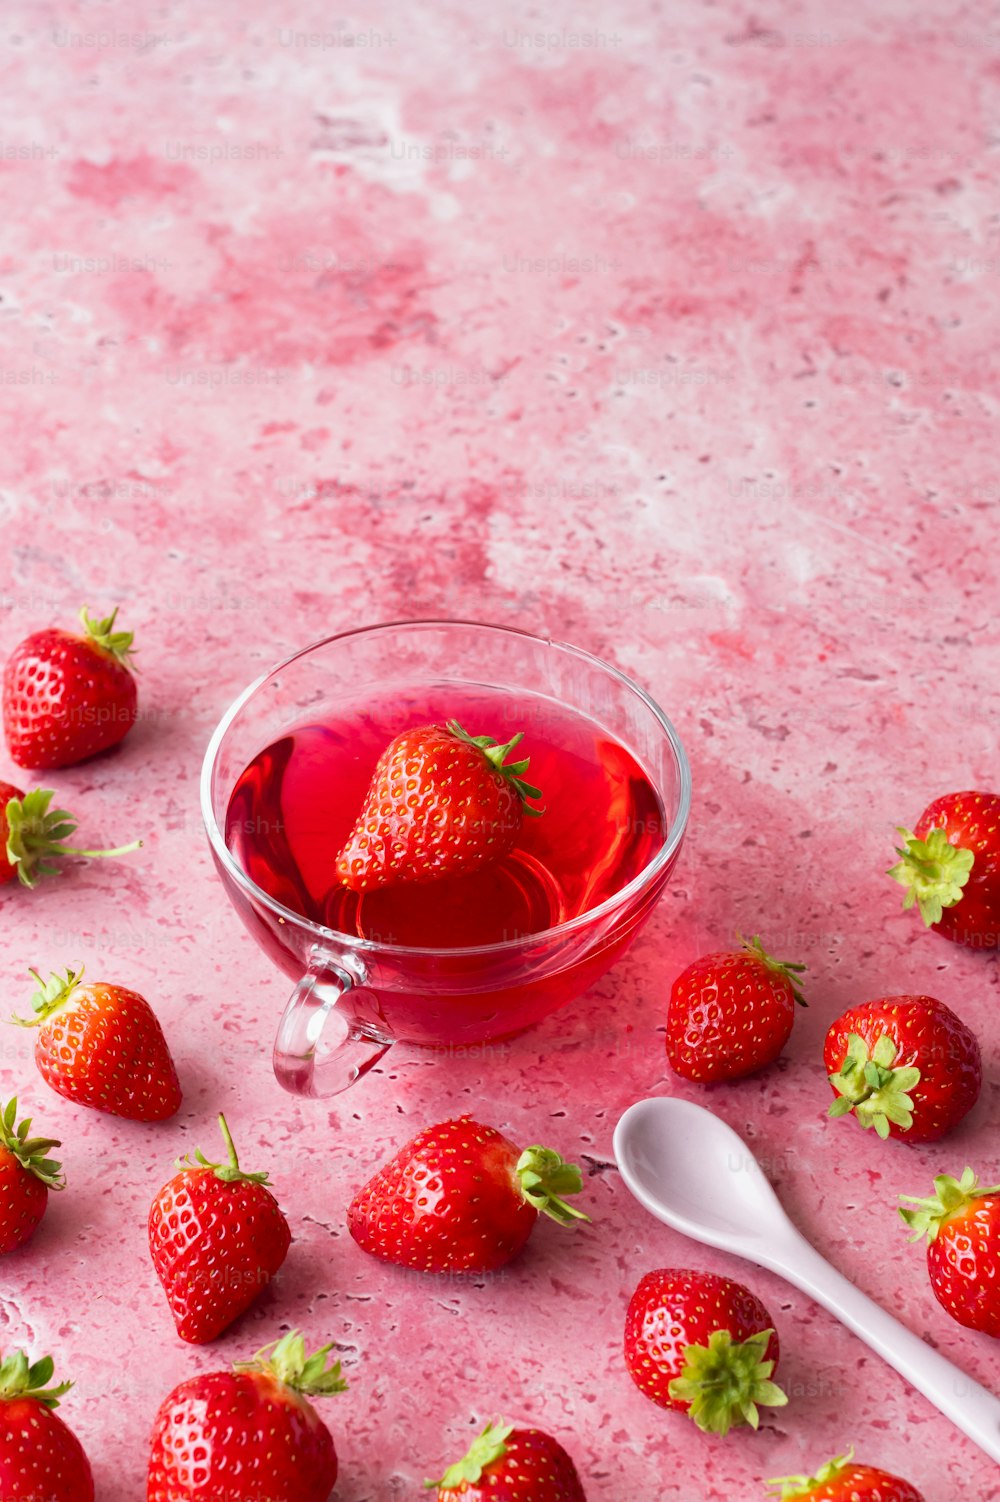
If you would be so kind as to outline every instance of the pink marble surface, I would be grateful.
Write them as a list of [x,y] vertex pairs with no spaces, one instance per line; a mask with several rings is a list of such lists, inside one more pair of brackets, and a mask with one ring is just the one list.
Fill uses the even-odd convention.
[[[24,1033],[3,1039],[2,1079],[64,1142],[70,1181],[32,1245],[0,1268],[1,1339],[52,1352],[78,1384],[62,1410],[90,1450],[103,1502],[132,1502],[142,1494],[146,1435],[158,1401],[176,1381],[244,1354],[291,1322],[342,1347],[352,1390],[326,1408],[343,1458],[340,1502],[407,1497],[495,1411],[550,1427],[575,1453],[591,1502],[752,1502],[766,1477],[803,1468],[846,1446],[913,1479],[930,1502],[994,1497],[997,1468],[807,1298],[644,1219],[611,1166],[611,1130],[623,1106],[653,1091],[704,1099],[754,1143],[795,1217],[839,1267],[974,1377],[997,1385],[997,1345],[959,1330],[938,1307],[893,1210],[898,1191],[923,1192],[936,1170],[997,1169],[997,962],[924,935],[883,876],[896,825],[944,789],[997,783],[996,390],[988,369],[998,336],[996,120],[1000,33],[988,5],[673,4],[497,5],[474,15],[453,0],[334,10],[320,4],[120,7],[9,0],[0,19],[1,652],[37,627],[119,602],[141,648],[143,719],[121,752],[50,778],[92,837],[147,839],[137,859],[77,867],[43,890],[2,895],[5,1011],[25,1000],[24,969],[76,963],[144,991],[166,1021],[187,1095],[177,1122],[145,1130],[71,1108],[35,1077]],[[683,860],[651,927],[616,974],[497,1059],[440,1064],[403,1050],[350,1096],[323,1107],[283,1096],[269,1073],[268,1043],[286,986],[239,927],[209,866],[195,799],[200,758],[214,722],[239,687],[288,650],[335,629],[420,613],[515,621],[603,653],[645,682],[676,720],[692,756],[697,800]],[[412,1130],[461,1109],[586,1160],[593,1225],[568,1238],[545,1226],[507,1276],[472,1289],[421,1279],[366,1261],[345,1232],[350,1191]],[[625,1303],[642,1272],[673,1261],[745,1275],[776,1315],[792,1403],[754,1435],[712,1440],[649,1404],[628,1381],[619,1352]],[[145,1253],[146,1207],[178,1152],[209,1145],[222,1107],[251,1167],[268,1166],[297,1238],[279,1284],[241,1325],[207,1351],[178,1343]],[[890,1145],[828,1121],[819,1047],[828,1021],[851,1001],[913,988],[955,1004],[983,1036],[988,1080],[979,1108],[949,1142],[929,1149]],[[737,927],[808,963],[810,1000],[784,1060],[759,1078],[704,1094],[666,1076],[662,1032],[669,980],[698,951],[725,943]]]

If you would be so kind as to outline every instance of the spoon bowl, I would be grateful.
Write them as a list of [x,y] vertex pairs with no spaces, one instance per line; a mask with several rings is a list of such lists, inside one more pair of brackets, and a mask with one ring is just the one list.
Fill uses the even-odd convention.
[[996,1461],[1000,1461],[1000,1401],[886,1312],[825,1260],[791,1223],[756,1159],[739,1136],[707,1109],[679,1099],[660,1097],[638,1102],[624,1113],[614,1133],[614,1153],[624,1182],[638,1201],[656,1218],[694,1240],[733,1253],[779,1274],[825,1307],[877,1353]]

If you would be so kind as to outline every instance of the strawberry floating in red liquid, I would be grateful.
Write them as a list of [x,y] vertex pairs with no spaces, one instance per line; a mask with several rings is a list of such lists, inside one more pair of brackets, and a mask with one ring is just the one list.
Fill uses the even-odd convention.
[[67,767],[120,743],[135,722],[137,711],[136,681],[131,670],[133,633],[114,630],[118,610],[105,619],[92,619],[85,606],[80,615],[85,634],[74,634],[55,628],[34,633],[21,643],[8,658],[3,675],[3,725],[10,753],[17,765],[34,770]]

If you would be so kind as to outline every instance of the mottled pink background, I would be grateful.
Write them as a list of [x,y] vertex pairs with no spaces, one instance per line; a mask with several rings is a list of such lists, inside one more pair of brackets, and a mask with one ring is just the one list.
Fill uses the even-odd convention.
[[[340,1502],[408,1497],[496,1411],[553,1429],[576,1455],[591,1502],[751,1502],[768,1476],[806,1467],[845,1447],[912,1478],[930,1502],[995,1496],[997,1469],[830,1317],[771,1277],[696,1248],[643,1217],[610,1164],[612,1125],[636,1097],[681,1088],[664,1074],[662,1025],[670,979],[686,961],[743,929],[809,965],[810,1005],[781,1064],[739,1087],[691,1090],[754,1142],[794,1216],[838,1266],[975,1377],[997,1385],[997,1345],[955,1327],[938,1307],[893,1208],[899,1191],[925,1192],[935,1170],[997,1172],[997,962],[925,936],[885,877],[895,826],[947,788],[995,784],[998,731],[996,355],[1000,301],[996,155],[1000,30],[990,5],[653,3],[468,7],[449,0],[336,10],[318,3],[123,7],[8,0],[0,24],[2,652],[33,628],[119,603],[141,646],[143,720],[120,753],[49,778],[92,838],[146,837],[140,856],[3,896],[5,1012],[26,1002],[25,967],[76,964],[143,990],[165,1019],[187,1091],[179,1121],[147,1130],[71,1108],[35,1077],[25,1033],[3,1039],[3,1081],[64,1141],[69,1183],[32,1245],[0,1268],[2,1341],[53,1353],[77,1385],[62,1410],[90,1450],[103,1502],[133,1502],[142,1492],[146,1435],[158,1401],[176,1381],[244,1354],[292,1322],[341,1346],[352,1390],[326,1407],[343,1459]],[[682,862],[652,925],[618,973],[501,1056],[442,1064],[403,1050],[353,1094],[324,1107],[283,1096],[269,1072],[269,1040],[286,988],[229,912],[198,827],[197,770],[213,724],[234,694],[266,665],[319,634],[420,613],[513,621],[605,654],[648,686],[677,722],[693,761],[697,801]],[[545,1225],[518,1266],[483,1288],[423,1280],[365,1260],[344,1230],[349,1193],[406,1134],[461,1109],[585,1160],[594,1225],[567,1237]],[[714,1441],[650,1405],[629,1382],[619,1355],[624,1306],[641,1273],[672,1261],[746,1275],[778,1320],[791,1405],[752,1434]],[[297,1240],[277,1287],[241,1325],[208,1351],[178,1343],[145,1252],[146,1206],[179,1152],[213,1145],[216,1110],[226,1109],[249,1167],[269,1167]],[[943,1146],[909,1150],[828,1122],[819,1047],[828,1021],[849,1002],[912,988],[954,1003],[983,1035],[989,1081],[973,1118]]]

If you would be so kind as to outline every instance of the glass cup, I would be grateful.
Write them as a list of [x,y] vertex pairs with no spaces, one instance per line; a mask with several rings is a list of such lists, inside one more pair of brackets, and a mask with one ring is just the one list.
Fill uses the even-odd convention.
[[[647,920],[679,854],[690,808],[690,774],[686,753],[672,724],[648,695],[617,669],[580,649],[505,627],[449,621],[417,621],[379,625],[328,637],[294,655],[252,683],[227,710],[211,739],[202,770],[201,803],[212,854],[230,900],[251,933],[276,964],[297,983],[280,1023],[274,1048],[275,1076],[289,1092],[328,1097],[349,1087],[400,1041],[449,1054],[519,1034],[586,990],[624,953]],[[478,947],[444,949],[401,946],[334,931],[285,907],[250,879],[224,841],[226,810],[235,784],[253,757],[307,715],[393,684],[430,682],[485,684],[547,696],[588,716],[626,746],[645,771],[662,802],[668,832],[662,846],[638,875],[594,909],[542,931]]]

